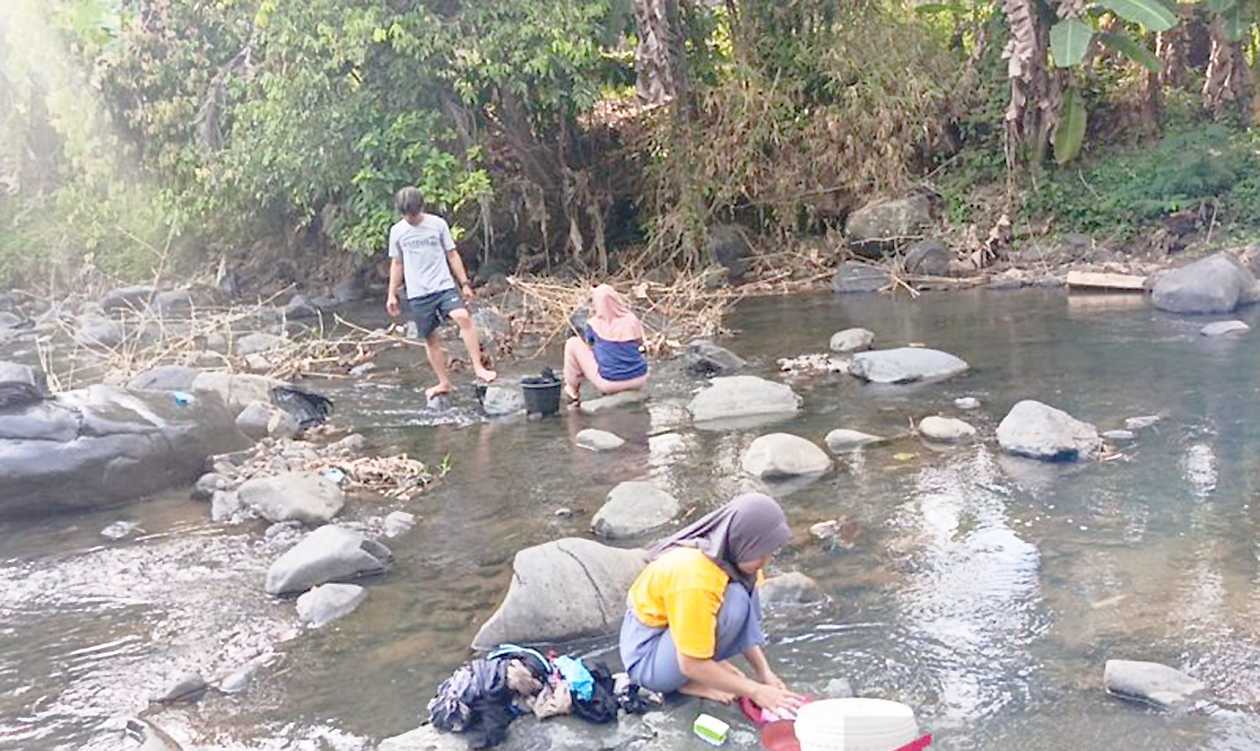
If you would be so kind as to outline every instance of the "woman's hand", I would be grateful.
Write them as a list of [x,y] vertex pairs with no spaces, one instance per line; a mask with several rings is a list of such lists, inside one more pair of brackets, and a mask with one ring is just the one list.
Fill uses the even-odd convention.
[[758,682],[781,689],[787,690],[787,686],[784,681],[780,678],[767,666],[758,672],[757,677]]
[[750,698],[763,709],[781,712],[785,711],[794,712],[804,703],[804,698],[780,686],[776,686],[763,683],[759,685]]

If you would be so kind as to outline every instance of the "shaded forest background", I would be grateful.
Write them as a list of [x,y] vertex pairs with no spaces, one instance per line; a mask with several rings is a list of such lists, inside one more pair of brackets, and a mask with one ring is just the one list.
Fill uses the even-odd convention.
[[0,282],[71,287],[92,273],[118,280],[150,278],[156,267],[208,274],[231,266],[292,280],[361,265],[382,256],[396,188],[416,183],[456,228],[462,251],[486,273],[602,274],[622,268],[699,270],[715,263],[715,237],[735,231],[783,265],[825,263],[845,252],[844,224],[851,211],[877,198],[926,193],[953,251],[981,266],[992,253],[1018,253],[1030,244],[1076,232],[1123,251],[1168,254],[1197,238],[1219,242],[1246,239],[1260,224],[1260,144],[1252,127],[1260,0],[1001,0],[902,1],[766,0],[12,0],[0,10]]

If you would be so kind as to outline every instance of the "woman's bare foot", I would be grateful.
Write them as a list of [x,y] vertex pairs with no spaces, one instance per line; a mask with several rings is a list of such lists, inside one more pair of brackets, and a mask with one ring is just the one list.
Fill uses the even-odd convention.
[[426,400],[431,400],[436,397],[449,394],[450,390],[450,383],[440,383],[426,389],[425,392]]
[[496,372],[480,366],[478,366],[473,369],[476,377],[485,382],[492,382],[498,377]]
[[716,702],[722,704],[729,704],[735,701],[736,697],[734,694],[712,688],[690,681],[679,689],[680,693],[691,696]]

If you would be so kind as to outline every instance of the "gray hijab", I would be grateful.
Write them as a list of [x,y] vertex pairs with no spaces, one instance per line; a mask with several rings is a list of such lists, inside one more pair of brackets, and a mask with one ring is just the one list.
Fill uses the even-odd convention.
[[775,500],[763,494],[750,493],[739,496],[675,534],[658,542],[650,551],[653,560],[673,547],[696,547],[727,573],[733,581],[741,582],[751,593],[756,583],[756,575],[749,576],[740,571],[737,564],[758,559],[773,554],[790,540],[791,532],[782,509]]

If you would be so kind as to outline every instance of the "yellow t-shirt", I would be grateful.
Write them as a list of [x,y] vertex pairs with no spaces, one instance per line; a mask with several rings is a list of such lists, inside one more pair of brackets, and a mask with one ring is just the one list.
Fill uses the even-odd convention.
[[667,552],[644,569],[629,590],[629,601],[635,615],[644,625],[654,628],[669,627],[673,641],[679,653],[697,659],[711,659],[715,654],[717,617],[730,576],[696,548],[677,548]]

